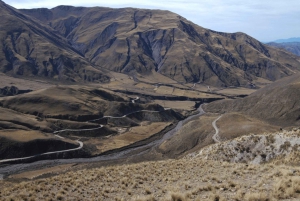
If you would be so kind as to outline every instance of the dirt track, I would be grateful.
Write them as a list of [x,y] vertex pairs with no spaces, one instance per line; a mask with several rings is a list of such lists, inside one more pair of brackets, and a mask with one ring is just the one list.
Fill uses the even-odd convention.
[[191,116],[183,120],[178,122],[177,126],[166,133],[162,137],[151,142],[145,142],[140,145],[138,143],[134,146],[128,146],[127,148],[123,148],[119,151],[114,152],[99,156],[91,158],[85,158],[63,159],[47,160],[32,162],[34,163],[24,164],[9,165],[0,167],[0,176],[6,177],[6,176],[17,173],[35,169],[40,169],[44,167],[56,166],[57,165],[75,163],[87,163],[105,161],[116,161],[130,157],[142,156],[157,147],[166,140],[171,138],[182,126],[194,118],[198,117],[206,113],[204,111],[202,108],[202,104],[198,109],[199,113]]
[[219,130],[216,124],[216,123],[222,116],[223,115],[220,116],[212,122],[212,126],[214,127],[215,131],[215,133],[212,138],[213,138],[213,140],[217,143],[221,142],[220,141]]

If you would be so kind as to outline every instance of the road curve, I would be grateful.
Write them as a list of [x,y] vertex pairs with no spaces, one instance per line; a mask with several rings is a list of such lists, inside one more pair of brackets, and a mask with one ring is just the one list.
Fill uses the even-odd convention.
[[133,102],[131,103],[136,103],[134,102],[140,99],[141,98],[137,97],[131,101]]
[[[50,155],[60,153],[65,153],[67,152],[79,150],[83,148],[83,142],[76,140],[76,141],[79,145],[79,147],[72,149],[62,150],[60,151],[48,152],[40,154],[38,154],[31,156],[18,158],[8,159],[0,160],[0,163],[10,162],[22,160],[29,159],[39,156]],[[70,131],[75,132],[90,131],[100,129],[104,126],[102,125],[98,125],[100,126],[96,128],[86,129],[66,129],[55,131],[53,132],[54,136],[55,136],[61,139],[65,139],[65,138],[57,134],[60,133]]]
[[77,141],[75,141],[79,143],[79,147],[72,149],[65,150],[59,151],[49,152],[41,154],[39,154],[27,157],[18,158],[10,159],[0,160],[0,163],[9,162],[21,160],[30,159],[38,156],[49,155],[60,153],[71,152],[69,151],[74,151],[82,149],[83,145],[83,142],[82,142],[78,140]]
[[187,123],[193,119],[205,114],[205,112],[202,108],[202,104],[198,109],[198,113],[187,118],[179,122],[178,122],[177,126],[166,133],[159,139],[153,141],[148,144],[136,147],[132,147],[121,151],[105,155],[98,156],[90,158],[80,158],[64,159],[44,160],[40,160],[35,162],[29,163],[23,163],[11,165],[0,167],[0,178],[9,175],[16,173],[34,169],[38,169],[42,168],[46,166],[55,166],[63,164],[78,163],[87,163],[105,161],[111,161],[142,155],[147,152],[148,149],[154,149],[166,140],[170,139],[183,125]]
[[216,143],[219,143],[220,141],[219,130],[216,124],[216,123],[222,116],[221,114],[219,117],[212,122],[212,126],[214,127],[215,131],[215,133],[212,138]]
[[[22,160],[29,159],[39,156],[55,154],[59,153],[63,153],[73,151],[79,150],[83,148],[83,142],[82,142],[78,140],[77,141],[75,141],[79,143],[79,147],[72,149],[57,151],[44,153],[26,157],[9,159],[0,160],[0,163],[10,162]],[[63,139],[65,138],[56,134],[66,132],[68,131],[75,132],[89,131],[96,130],[100,129],[104,127],[103,125],[98,125],[100,126],[96,128],[86,129],[66,129],[55,131],[52,133],[57,137]],[[161,112],[161,111],[143,110],[139,110],[141,111],[137,111],[130,113],[129,113],[120,117],[106,116],[103,117],[99,119],[91,120],[90,122],[98,120],[105,118],[124,118],[129,115],[134,113],[141,112]],[[170,110],[170,108],[166,108],[165,110]],[[137,100],[140,98],[138,97],[135,99]]]

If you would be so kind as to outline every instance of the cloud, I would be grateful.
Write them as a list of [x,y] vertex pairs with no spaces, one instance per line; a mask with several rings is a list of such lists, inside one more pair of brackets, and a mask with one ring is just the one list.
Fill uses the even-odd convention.
[[[203,27],[219,31],[232,32],[242,31],[263,41],[269,41],[281,38],[286,38],[296,36],[300,37],[300,28],[299,24],[300,14],[300,0],[289,0],[288,2],[283,0],[253,0],[249,1],[231,0],[184,0],[145,0],[141,1],[127,0],[112,0],[108,1],[90,0],[81,1],[83,0],[64,0],[63,5],[84,6],[98,6],[119,8],[122,7],[133,7],[168,10],[177,13]],[[39,0],[34,2],[27,0],[4,0],[9,4],[17,8],[32,8],[45,7],[50,8],[61,5],[63,1],[53,0]]]

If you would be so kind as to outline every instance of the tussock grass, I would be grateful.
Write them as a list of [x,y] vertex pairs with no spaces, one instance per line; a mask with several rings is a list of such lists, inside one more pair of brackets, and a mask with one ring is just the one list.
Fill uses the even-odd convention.
[[232,163],[209,160],[198,158],[184,158],[177,160],[170,160],[106,167],[73,171],[57,176],[18,183],[10,183],[7,181],[0,182],[0,185],[4,187],[0,189],[0,200],[12,199],[17,200],[75,200],[79,199],[88,200],[109,200],[120,201],[124,200],[157,201],[190,201],[194,200],[221,201],[229,200],[236,201],[266,201],[295,198],[296,199],[300,198],[300,168],[294,166],[282,165],[278,166],[273,164],[251,165],[239,163]]
[[230,163],[225,161],[206,159],[197,155],[193,157],[189,156],[176,160],[170,160],[147,162],[132,164],[120,165],[89,169],[85,169],[74,171],[70,171],[64,174],[47,178],[35,180],[31,180],[18,183],[11,183],[7,181],[0,181],[0,200],[101,200],[108,200],[121,201],[125,200],[156,201],[191,201],[195,200],[212,201],[261,201],[284,200],[300,200],[300,167],[293,165],[300,159],[294,159],[299,156],[298,150],[293,150],[292,154],[280,159],[278,158],[270,163],[266,163],[258,165],[243,163]]

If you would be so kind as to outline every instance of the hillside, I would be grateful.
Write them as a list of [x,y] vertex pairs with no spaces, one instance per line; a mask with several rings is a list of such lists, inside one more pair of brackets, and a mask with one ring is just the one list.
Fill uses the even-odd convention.
[[242,99],[230,100],[219,101],[208,104],[205,108],[206,111],[219,113],[240,112],[247,115],[263,120],[267,121],[274,124],[282,126],[287,126],[300,125],[299,118],[300,107],[300,103],[298,98],[300,94],[300,78],[299,73],[291,77],[285,78],[274,83],[253,93],[247,97]]
[[8,75],[17,76],[24,78],[37,78],[56,80],[63,82],[78,82],[86,80],[88,81],[103,82],[109,81],[109,77],[100,69],[96,69],[87,61],[80,54],[77,50],[69,45],[67,40],[56,33],[58,32],[47,26],[42,24],[0,1],[0,9],[1,25],[0,36],[1,40],[0,45],[0,72],[4,73]]
[[248,35],[241,33],[220,33],[200,27],[172,12],[159,10],[151,10],[128,8],[116,9],[96,7],[90,8],[66,6],[59,6],[52,9],[36,9],[23,10],[19,11],[38,20],[46,26],[50,26],[69,42],[73,48],[80,52],[87,60],[100,69],[107,69],[124,73],[137,73],[149,76],[155,71],[160,73],[179,82],[187,83],[194,83],[198,82],[216,86],[244,86],[248,87],[253,84],[259,85],[269,80],[273,81],[292,74],[299,70],[299,58],[286,52],[266,46]]
[[296,55],[300,56],[300,42],[291,42],[277,43],[273,42],[271,43],[267,43],[267,45],[279,48],[282,48]]
[[[74,86],[57,86],[18,95],[0,98],[0,141],[3,145],[0,150],[0,160],[6,158],[16,158],[30,155],[32,152],[30,146],[35,146],[34,153],[37,154],[45,153],[45,150],[56,150],[60,147],[68,145],[62,144],[66,141],[73,144],[83,143],[83,149],[78,152],[73,152],[71,157],[93,156],[101,154],[107,151],[123,148],[140,141],[144,140],[143,144],[153,141],[152,136],[160,136],[162,132],[168,132],[176,122],[184,118],[181,114],[169,108],[165,108],[159,105],[138,97],[134,98],[129,97],[125,94],[117,93],[104,89],[92,87]],[[55,156],[52,156],[58,158],[65,158],[70,156],[66,154]],[[26,147],[21,149],[16,147]]]
[[[197,156],[195,157],[187,157],[177,160],[152,161],[148,162],[100,167],[89,165],[70,164],[56,168],[51,167],[38,171],[33,171],[12,175],[4,181],[0,181],[2,188],[0,195],[0,199],[16,199],[21,200],[26,198],[40,200],[46,199],[59,200],[71,200],[83,197],[88,200],[98,199],[104,200],[164,201],[189,201],[193,200],[214,201],[218,200],[223,201],[240,201],[299,200],[300,169],[297,165],[293,166],[285,164],[295,164],[299,163],[299,151],[294,154],[291,154],[283,160],[278,160],[273,163],[257,165],[242,163],[230,163],[222,161],[212,160]],[[51,174],[54,171],[60,175]],[[22,178],[24,182],[19,182]]]

